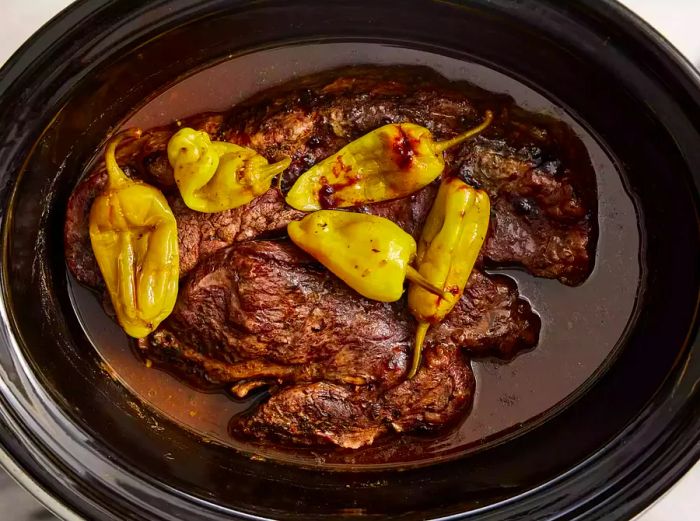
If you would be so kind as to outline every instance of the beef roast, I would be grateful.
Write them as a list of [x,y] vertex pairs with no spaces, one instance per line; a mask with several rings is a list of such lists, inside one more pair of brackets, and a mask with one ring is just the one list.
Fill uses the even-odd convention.
[[[250,359],[265,363],[242,375],[246,378],[281,380],[321,379],[378,386],[394,385],[405,373],[407,351],[412,341],[412,334],[401,304],[387,304],[363,298],[288,241],[248,241],[220,251],[201,262],[184,282],[174,312],[152,336],[146,347],[151,357],[160,360],[163,351],[173,350],[190,359],[187,349],[194,349],[203,362],[214,361],[228,366],[226,371],[218,369],[213,373],[203,364],[201,373],[209,382],[226,383],[241,379],[241,372]],[[293,367],[292,373],[281,374]]]
[[473,270],[463,296],[455,307],[440,324],[434,326],[427,332],[427,341],[438,345],[453,344],[469,351],[473,356],[492,355],[506,359],[512,358],[517,352],[531,347],[537,344],[541,325],[539,317],[533,313],[528,302],[519,297],[515,282],[508,277],[496,275],[487,275],[478,270]]
[[[473,185],[488,191],[493,207],[490,231],[482,253],[489,266],[522,266],[535,275],[556,278],[571,286],[582,282],[591,271],[597,231],[595,177],[584,147],[568,126],[553,119],[528,113],[518,108],[508,96],[489,93],[465,82],[451,82],[425,67],[351,67],[309,76],[260,93],[223,114],[202,114],[166,127],[146,131],[141,140],[124,143],[118,152],[119,161],[127,171],[152,183],[167,193],[178,221],[183,274],[193,267],[199,259],[235,241],[283,231],[286,223],[303,215],[286,206],[275,189],[247,206],[212,216],[189,212],[177,194],[165,153],[167,140],[182,124],[205,130],[213,137],[252,147],[272,161],[288,156],[294,161],[283,177],[287,188],[303,171],[366,132],[386,123],[411,121],[428,127],[438,139],[447,139],[479,122],[487,108],[496,112],[494,123],[483,135],[447,153],[447,175],[458,175]],[[87,234],[87,218],[90,204],[105,182],[103,165],[79,184],[69,201],[65,231],[66,256],[69,268],[80,282],[95,287],[100,279]],[[396,201],[367,206],[359,209],[392,218],[411,233],[417,233],[431,203],[429,187],[424,193]]]
[[386,430],[434,429],[455,419],[470,403],[474,378],[461,351],[506,356],[537,344],[540,320],[525,301],[519,298],[513,280],[475,271],[456,310],[440,325],[431,330],[426,341],[426,359],[420,372],[411,382],[404,379],[416,325],[402,301],[390,304],[364,299],[287,240],[241,242],[211,255],[192,270],[185,280],[173,313],[150,338],[140,341],[141,352],[151,360],[200,386],[233,385],[234,392],[242,397],[256,387],[274,385],[269,401],[237,424],[241,433],[306,444],[329,442],[346,447],[365,445]]
[[236,434],[253,438],[297,445],[317,445],[330,444],[353,449],[372,444],[378,436],[390,430],[401,432],[421,430],[426,431],[443,428],[461,417],[471,404],[474,390],[474,378],[468,362],[455,346],[435,346],[427,349],[422,366],[414,378],[385,391],[321,382],[289,386],[274,394],[264,403],[250,414],[234,418],[230,429]]

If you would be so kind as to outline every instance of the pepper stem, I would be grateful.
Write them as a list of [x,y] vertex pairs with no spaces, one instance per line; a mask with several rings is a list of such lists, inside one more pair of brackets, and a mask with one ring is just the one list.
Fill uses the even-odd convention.
[[426,334],[430,326],[429,322],[423,322],[419,322],[417,326],[412,361],[412,364],[407,375],[407,379],[412,379],[416,374],[420,366],[421,362],[423,346]]
[[406,277],[408,280],[416,284],[427,291],[439,296],[445,298],[446,294],[445,294],[444,290],[433,284],[416,270],[416,269],[409,265],[407,268]]
[[139,139],[142,133],[141,129],[137,128],[131,128],[119,133],[109,141],[105,153],[105,164],[108,176],[108,189],[114,189],[129,183],[129,178],[119,166],[116,159],[116,148],[125,137]]
[[276,188],[280,195],[284,197],[284,195],[282,191],[282,185],[284,173],[283,172],[279,174],[276,185]]
[[258,172],[258,174],[260,181],[265,181],[272,178],[277,175],[282,173],[291,163],[291,158],[286,158],[278,162],[264,166]]
[[490,126],[493,120],[493,114],[491,110],[486,110],[484,116],[484,120],[477,126],[449,140],[435,143],[434,148],[437,154],[447,149],[457,145],[470,138],[480,133]]

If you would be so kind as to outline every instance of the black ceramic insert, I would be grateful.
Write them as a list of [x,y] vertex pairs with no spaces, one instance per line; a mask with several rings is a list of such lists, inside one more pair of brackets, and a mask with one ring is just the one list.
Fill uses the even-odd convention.
[[[85,0],[70,7],[37,33],[0,72],[0,191],[3,240],[0,313],[0,440],[6,452],[2,462],[34,480],[33,490],[55,509],[67,508],[84,517],[103,519],[217,519],[270,517],[284,519],[346,519],[358,517],[520,519],[629,518],[656,498],[696,461],[700,452],[700,368],[696,310],[700,284],[700,235],[698,195],[700,179],[700,87],[693,69],[659,36],[616,3],[521,0],[342,2],[288,1],[158,0],[143,4],[124,0]],[[332,41],[369,41],[425,50],[484,63],[542,91],[588,126],[619,164],[641,212],[643,279],[635,316],[619,356],[608,371],[580,398],[557,416],[519,438],[452,462],[401,471],[351,472],[319,471],[255,460],[222,447],[207,444],[136,404],[133,397],[101,370],[97,354],[80,327],[68,297],[62,239],[63,218],[68,195],[105,137],[137,106],[187,73],[241,53],[293,44]]]

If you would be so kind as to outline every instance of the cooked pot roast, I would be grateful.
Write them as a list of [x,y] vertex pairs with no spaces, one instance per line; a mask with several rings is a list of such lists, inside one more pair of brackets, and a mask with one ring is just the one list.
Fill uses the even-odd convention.
[[[370,444],[387,431],[436,430],[461,418],[470,406],[475,385],[468,357],[490,355],[507,358],[538,343],[540,320],[510,278],[487,272],[500,267],[521,267],[536,276],[555,278],[568,285],[581,284],[592,270],[597,232],[595,175],[583,145],[568,126],[549,117],[529,113],[517,107],[509,96],[489,93],[465,82],[451,82],[424,67],[351,67],[309,76],[261,93],[225,113],[197,115],[166,127],[146,131],[141,139],[126,141],[116,152],[119,163],[129,175],[157,186],[166,196],[178,223],[181,288],[174,312],[152,335],[139,341],[139,351],[154,363],[202,387],[227,387],[239,398],[264,387],[269,398],[231,423],[236,435],[299,445],[331,444],[354,448]],[[244,206],[212,214],[191,211],[180,198],[165,150],[169,139],[182,125],[205,131],[213,138],[250,147],[272,162],[291,156],[293,162],[280,181],[284,193],[301,173],[358,137],[382,125],[409,121],[426,127],[439,139],[448,139],[477,123],[486,109],[494,111],[494,123],[479,136],[445,152],[446,173],[487,192],[491,200],[490,228],[478,263],[459,302],[443,322],[428,330],[424,362],[415,378],[405,379],[416,324],[404,302],[382,303],[363,298],[285,238],[287,224],[306,215],[288,206],[278,188],[273,188]],[[101,291],[102,278],[91,248],[87,225],[90,207],[107,182],[103,164],[81,180],[69,200],[65,229],[65,251],[69,269],[80,283]],[[437,189],[435,182],[408,197],[353,209],[388,218],[412,235],[419,236]]]

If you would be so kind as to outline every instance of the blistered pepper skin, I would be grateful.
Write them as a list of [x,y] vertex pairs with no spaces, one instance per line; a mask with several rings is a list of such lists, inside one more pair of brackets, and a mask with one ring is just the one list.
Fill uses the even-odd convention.
[[428,185],[441,174],[445,166],[443,151],[481,132],[491,124],[492,114],[487,111],[484,121],[478,126],[448,141],[436,142],[427,128],[411,123],[385,125],[348,144],[335,154],[325,159],[301,175],[287,194],[286,200],[289,205],[301,211],[315,211],[321,209],[344,208],[405,197]]
[[488,231],[490,208],[490,202],[487,194],[480,190],[476,190],[457,178],[450,178],[443,181],[424,226],[417,248],[417,268],[420,274],[433,284],[445,290],[444,296],[438,297],[413,284],[409,287],[408,296],[409,309],[418,322],[414,361],[408,376],[413,377],[418,368],[423,341],[430,325],[438,323],[452,310],[461,297]]
[[89,214],[89,231],[92,248],[102,274],[119,323],[127,334],[135,338],[143,338],[151,332],[172,312],[178,293],[179,259],[177,228],[175,218],[163,194],[155,188],[145,183],[128,178],[117,164],[115,157],[115,148],[123,136],[120,135],[109,143],[105,155],[108,178],[106,189],[94,201]]
[[288,226],[288,234],[292,241],[312,256],[357,292],[370,299],[385,302],[392,302],[400,299],[404,291],[404,283],[406,278],[424,286],[427,290],[441,294],[440,290],[429,284],[410,265],[416,254],[416,244],[413,238],[390,220],[372,215],[330,210],[322,210],[308,215],[300,221],[293,221]]
[[282,173],[292,161],[288,158],[270,165],[267,160],[252,149],[227,142],[212,141],[207,133],[186,127],[179,130],[170,140],[167,147],[168,159],[174,171],[174,177],[183,200],[188,207],[196,211],[208,213],[219,212],[245,205],[270,189],[273,177]]

